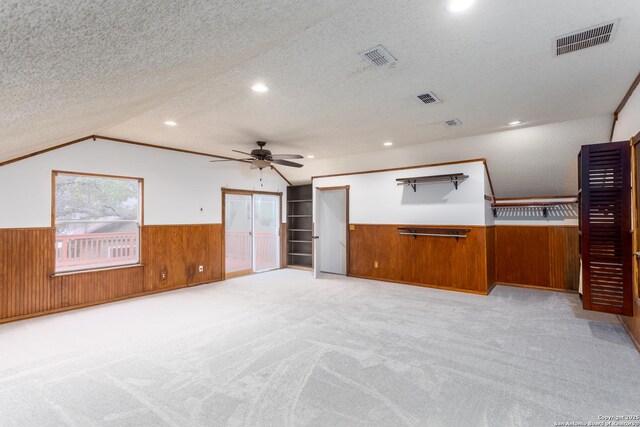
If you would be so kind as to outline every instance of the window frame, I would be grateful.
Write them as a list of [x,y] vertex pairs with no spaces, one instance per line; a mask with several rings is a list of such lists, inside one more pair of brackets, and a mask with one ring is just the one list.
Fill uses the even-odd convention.
[[[52,170],[51,175],[51,229],[53,233],[54,247],[53,268],[53,272],[52,276],[58,276],[83,273],[95,271],[101,271],[125,268],[138,267],[142,265],[142,258],[143,254],[142,247],[143,243],[142,230],[144,223],[144,178],[138,177],[119,175],[82,172],[62,170]],[[55,246],[56,234],[56,177],[59,175],[65,175],[104,178],[122,179],[139,181],[139,195],[140,201],[139,206],[138,245],[138,262],[133,264],[126,264],[101,267],[94,267],[83,269],[56,272]]]

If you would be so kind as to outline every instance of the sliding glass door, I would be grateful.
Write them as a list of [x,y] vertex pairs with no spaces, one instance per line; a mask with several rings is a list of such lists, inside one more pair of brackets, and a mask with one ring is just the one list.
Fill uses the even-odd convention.
[[254,226],[255,234],[254,244],[255,254],[255,271],[258,272],[279,268],[280,262],[280,197],[273,195],[255,194],[253,197]]
[[226,192],[224,197],[225,209],[225,271],[227,277],[232,277],[280,268],[280,196],[267,194],[243,194]]
[[225,269],[226,275],[231,277],[241,275],[253,273],[253,243],[252,196],[241,194],[227,194],[225,196]]

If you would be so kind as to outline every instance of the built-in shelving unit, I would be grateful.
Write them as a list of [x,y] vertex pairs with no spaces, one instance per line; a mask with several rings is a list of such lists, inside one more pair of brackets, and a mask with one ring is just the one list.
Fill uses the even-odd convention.
[[504,202],[496,203],[492,204],[492,208],[494,217],[497,217],[499,209],[515,209],[519,208],[540,209],[540,210],[545,218],[549,216],[549,209],[551,208],[569,205],[575,205],[578,203],[578,199],[571,201],[564,201],[542,202]]
[[456,190],[458,189],[458,184],[468,178],[468,175],[461,173],[456,173],[452,174],[436,175],[415,177],[401,178],[397,178],[396,181],[397,185],[407,186],[411,186],[415,192],[417,188],[417,185],[434,183],[449,182],[453,183]]
[[312,185],[302,185],[300,186],[290,186],[287,190],[287,265],[294,267],[299,267],[312,268],[312,262]]

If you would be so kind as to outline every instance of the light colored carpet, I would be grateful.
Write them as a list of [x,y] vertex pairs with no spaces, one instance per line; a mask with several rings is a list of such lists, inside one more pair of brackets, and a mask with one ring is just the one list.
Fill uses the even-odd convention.
[[329,426],[418,425],[554,426],[554,421],[597,421],[598,416],[640,413],[640,356],[614,317],[582,312],[576,295],[502,287],[497,287],[489,297],[327,275],[319,281],[302,271],[284,270],[0,326],[0,425],[38,426],[55,425],[208,425],[325,425]]

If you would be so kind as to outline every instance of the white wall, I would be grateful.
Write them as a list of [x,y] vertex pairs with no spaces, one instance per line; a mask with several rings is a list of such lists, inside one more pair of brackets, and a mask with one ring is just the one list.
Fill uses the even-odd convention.
[[[51,227],[51,188],[52,170],[58,170],[139,177],[144,179],[144,213],[146,225],[221,223],[221,187],[282,192],[285,203],[287,183],[274,171],[265,169],[263,173],[264,186],[260,187],[258,170],[250,170],[248,164],[233,162],[210,163],[210,157],[101,140],[89,140],[0,167],[0,228]],[[283,212],[283,223],[287,215]]]
[[465,138],[446,140],[411,146],[402,146],[401,135],[395,141],[394,147],[382,149],[381,143],[374,143],[372,147],[380,147],[377,151],[332,158],[319,158],[304,161],[305,167],[299,170],[284,171],[286,177],[293,182],[303,182],[311,176],[437,163],[477,158],[486,158],[497,197],[523,197],[573,195],[577,193],[577,156],[582,145],[609,142],[612,119],[610,115],[542,125],[507,128],[497,132]]
[[[349,185],[349,222],[359,224],[405,224],[428,225],[485,225],[485,175],[483,162],[466,163],[364,174],[319,178],[313,180],[313,187],[328,187]],[[462,173],[469,175],[468,179],[459,184],[459,189],[455,190],[453,184],[449,182],[419,185],[415,193],[410,186],[396,186],[396,178],[401,178],[443,174]]]
[[629,140],[639,132],[640,132],[640,89],[636,88],[627,102],[623,110],[619,113],[617,122],[616,123],[613,136],[613,141]]

